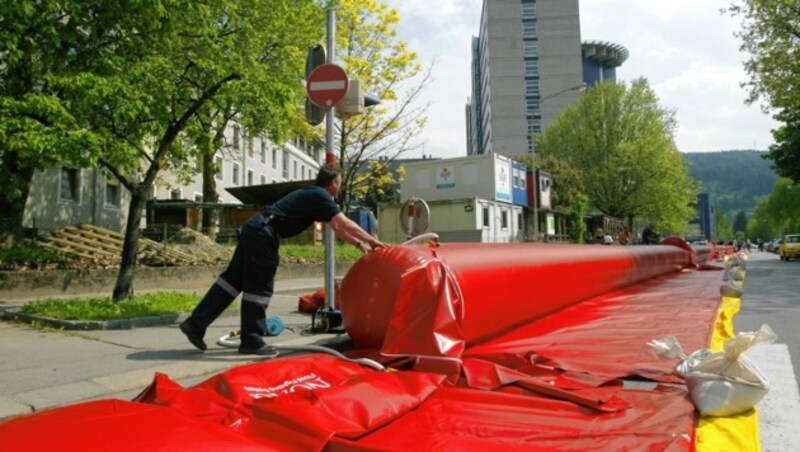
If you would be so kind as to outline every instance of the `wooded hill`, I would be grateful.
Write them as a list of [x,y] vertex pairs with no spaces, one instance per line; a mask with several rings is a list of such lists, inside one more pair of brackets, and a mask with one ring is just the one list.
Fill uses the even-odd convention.
[[696,180],[702,183],[703,191],[710,194],[712,202],[721,207],[730,218],[741,210],[751,214],[755,207],[758,199],[771,193],[778,177],[770,167],[772,162],[761,157],[767,153],[760,151],[742,150],[740,151],[729,151],[690,153],[683,154],[689,163],[691,176]]

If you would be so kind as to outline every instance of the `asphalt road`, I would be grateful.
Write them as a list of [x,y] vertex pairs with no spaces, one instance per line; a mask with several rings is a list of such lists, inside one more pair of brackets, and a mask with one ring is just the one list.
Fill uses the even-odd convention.
[[758,330],[765,322],[773,329],[778,337],[777,343],[786,344],[790,354],[795,375],[800,375],[800,260],[781,261],[777,254],[753,251],[749,257],[745,282],[745,292],[742,298],[741,312],[735,318],[734,323],[737,332]]

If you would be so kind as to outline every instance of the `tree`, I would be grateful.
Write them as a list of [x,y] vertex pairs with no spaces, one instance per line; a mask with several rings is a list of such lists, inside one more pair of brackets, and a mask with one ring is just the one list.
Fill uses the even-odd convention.
[[773,160],[780,175],[800,181],[800,149],[797,138],[798,116],[800,112],[800,23],[797,19],[800,15],[800,4],[795,0],[736,0],[726,10],[732,17],[742,17],[742,30],[735,35],[741,40],[740,50],[750,55],[743,65],[750,79],[742,84],[749,92],[748,103],[753,103],[760,99],[767,103],[761,107],[766,111],[773,109],[781,111],[775,118],[785,122],[785,126],[773,132],[777,144],[770,149],[769,157]]
[[743,211],[739,211],[735,217],[732,228],[735,233],[743,232],[742,233],[746,232],[747,228],[747,221],[748,221],[746,213]]
[[390,162],[386,160],[370,160],[366,165],[367,167],[365,171],[359,173],[354,179],[351,193],[353,198],[357,199],[360,205],[369,209],[377,215],[377,207],[379,203],[394,201],[395,192],[392,187],[404,179],[405,169],[401,166],[396,170],[397,174],[397,179],[395,179],[395,175],[391,172],[389,166]]
[[[188,129],[186,145],[195,149],[201,161],[203,202],[214,203],[219,201],[215,176],[220,171],[214,157],[222,152],[241,153],[245,147],[253,149],[255,139],[266,136],[273,142],[284,142],[293,134],[309,135],[304,115],[299,106],[304,103],[305,92],[298,76],[304,69],[305,60],[298,54],[288,55],[281,61],[274,61],[275,56],[257,47],[248,50],[262,54],[263,64],[251,66],[246,77],[234,86],[221,91],[208,105],[195,116]],[[321,39],[324,28],[322,11],[307,5],[305,12],[300,11],[302,20],[296,22],[286,21],[284,17],[273,18],[267,22],[272,25],[261,31],[261,42],[273,48],[289,45],[298,48]],[[218,210],[208,209],[203,214],[203,228],[212,239],[218,226]],[[239,142],[226,142],[225,131],[235,121],[240,127]]]
[[590,89],[571,106],[563,110],[537,139],[541,156],[558,156],[580,171],[582,183],[591,205],[608,215],[627,219],[630,225],[636,217],[659,223],[661,229],[682,232],[694,214],[692,205],[696,197],[696,185],[689,177],[687,167],[673,141],[675,122],[672,113],[659,106],[657,98],[645,79],[636,79],[630,86],[609,82],[599,84]]
[[381,98],[381,104],[367,109],[365,114],[338,123],[338,150],[339,162],[343,169],[343,181],[339,200],[345,211],[353,194],[353,188],[360,168],[363,162],[382,156],[391,160],[403,153],[416,147],[414,140],[420,133],[426,121],[425,112],[427,105],[418,105],[417,101],[430,80],[430,69],[426,71],[416,62],[417,55],[408,49],[406,42],[398,39],[396,28],[400,18],[397,11],[375,0],[340,0],[337,12],[337,55],[351,79],[358,79],[366,83],[367,91]]
[[772,132],[776,143],[769,147],[769,153],[766,157],[774,161],[774,168],[780,176],[791,179],[796,183],[800,183],[800,106],[794,110],[787,109],[774,117],[785,124]]
[[768,198],[766,197],[760,199],[755,208],[753,214],[749,220],[747,226],[747,231],[746,235],[754,239],[759,239],[763,242],[767,242],[777,235],[772,220],[768,214],[767,207]]
[[[309,28],[322,16],[320,6],[312,0],[231,0],[205,3],[192,0],[147,0],[135,3],[99,1],[58,2],[46,18],[52,24],[41,29],[24,24],[14,29],[18,32],[38,31],[42,39],[70,57],[82,60],[73,67],[57,59],[41,68],[41,75],[34,78],[33,87],[45,84],[54,104],[63,111],[71,130],[85,130],[96,152],[88,154],[122,183],[131,195],[119,274],[112,297],[117,300],[131,296],[141,213],[156,177],[164,169],[181,170],[194,163],[193,148],[182,145],[190,126],[203,112],[220,108],[213,102],[220,99],[236,99],[236,107],[245,108],[257,104],[260,109],[250,108],[250,123],[280,130],[291,110],[300,104],[302,70],[307,42],[313,34]],[[53,13],[57,24],[66,23],[73,30],[72,34],[60,31],[60,25],[52,25]],[[40,36],[27,34],[19,42],[38,41]],[[38,64],[43,59],[34,55],[30,59]],[[49,122],[39,120],[43,128],[50,128]]]
[[717,231],[717,237],[719,240],[728,241],[732,239],[734,235],[729,223],[727,216],[724,210],[718,202],[715,207],[715,223]]
[[513,159],[526,165],[531,169],[537,168],[548,173],[551,177],[553,186],[552,185],[551,200],[552,206],[568,214],[574,212],[577,207],[581,207],[585,210],[581,215],[585,213],[587,198],[584,193],[582,174],[581,170],[572,165],[567,161],[555,155],[538,155],[534,157],[527,155],[521,155]]
[[0,180],[0,241],[9,246],[20,236],[25,205],[35,171],[64,165],[92,166],[103,149],[102,138],[75,118],[70,107],[61,97],[61,78],[68,76],[78,77],[88,71],[102,71],[113,53],[131,50],[125,43],[126,37],[119,30],[131,27],[145,31],[148,24],[135,25],[136,19],[127,13],[137,14],[138,10],[132,5],[127,11],[115,2],[100,0],[69,1],[42,0],[35,2],[0,2],[0,167],[4,176]]
[[766,209],[779,234],[793,233],[800,230],[800,185],[794,183],[788,179],[779,179],[772,194],[768,197]]

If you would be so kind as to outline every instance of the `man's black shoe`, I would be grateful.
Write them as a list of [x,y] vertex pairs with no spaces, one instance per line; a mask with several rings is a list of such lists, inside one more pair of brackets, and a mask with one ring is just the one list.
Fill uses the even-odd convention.
[[192,345],[204,352],[207,348],[207,346],[202,337],[201,337],[194,332],[190,324],[188,319],[180,324],[180,329],[186,336]]
[[258,348],[239,347],[239,353],[244,354],[258,355],[263,356],[269,358],[273,358],[279,356],[279,351],[274,347],[268,344],[266,344]]

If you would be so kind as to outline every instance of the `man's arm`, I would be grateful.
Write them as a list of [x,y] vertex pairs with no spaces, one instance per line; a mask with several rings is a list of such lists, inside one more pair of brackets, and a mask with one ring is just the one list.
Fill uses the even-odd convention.
[[369,250],[373,250],[387,246],[375,238],[362,229],[360,226],[348,218],[343,213],[339,213],[330,220],[329,224],[339,238],[359,248],[362,252],[366,252],[365,244],[369,244]]

